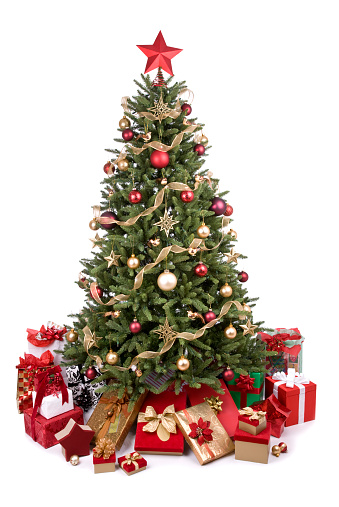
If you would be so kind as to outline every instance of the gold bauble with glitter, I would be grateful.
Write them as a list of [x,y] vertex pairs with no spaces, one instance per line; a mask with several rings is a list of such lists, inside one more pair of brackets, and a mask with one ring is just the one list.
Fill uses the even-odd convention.
[[234,339],[236,337],[237,333],[237,332],[231,322],[229,325],[229,326],[224,329],[224,334],[226,338],[230,339]]
[[73,328],[66,334],[66,338],[68,342],[72,343],[77,341],[78,339],[78,334]]
[[182,355],[178,360],[177,359],[176,365],[178,369],[178,370],[182,371],[186,371],[190,366],[190,362],[186,357]]
[[124,159],[119,160],[117,163],[118,169],[123,172],[128,170],[129,166],[129,164],[128,160],[124,158]]
[[137,377],[141,377],[143,373],[142,370],[138,369],[135,371],[135,373]]
[[94,231],[99,229],[99,225],[97,221],[95,220],[97,219],[92,219],[89,223],[89,225],[90,229]]
[[119,355],[115,352],[114,352],[110,349],[106,356],[106,362],[111,365],[115,365],[119,360]]
[[200,144],[206,145],[208,143],[208,139],[207,136],[203,135],[202,135],[200,140]]
[[140,265],[140,260],[134,255],[136,254],[132,254],[130,258],[127,260],[127,264],[130,269],[137,269]]
[[208,237],[210,234],[210,228],[204,223],[198,227],[197,232],[198,236],[203,239]]
[[120,129],[124,130],[130,127],[130,121],[126,116],[122,116],[124,117],[119,121],[119,125]]
[[226,283],[220,288],[220,294],[221,296],[226,298],[231,296],[233,291],[232,287]]
[[79,461],[79,456],[75,454],[71,456],[69,462],[70,460],[71,465],[75,466],[78,465]]
[[171,291],[176,287],[177,283],[177,278],[174,273],[170,272],[169,270],[165,270],[164,272],[160,274],[157,280],[157,283],[160,289],[166,292]]

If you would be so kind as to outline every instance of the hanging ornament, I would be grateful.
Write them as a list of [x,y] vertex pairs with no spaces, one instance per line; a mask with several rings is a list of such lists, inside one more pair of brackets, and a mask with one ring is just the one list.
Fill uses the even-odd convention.
[[134,188],[129,194],[128,198],[130,203],[133,204],[137,204],[142,201],[142,196],[141,192],[137,190]]
[[99,225],[95,218],[93,218],[89,223],[89,225],[90,229],[94,231],[99,229]]
[[129,167],[129,163],[127,159],[125,157],[117,162],[118,169],[123,172],[127,171]]
[[102,240],[101,239],[98,233],[97,232],[94,238],[90,238],[90,240],[92,243],[92,249],[96,247],[101,247],[100,243],[101,243]]
[[185,103],[181,106],[181,110],[186,113],[184,114],[187,116],[191,114],[192,110],[192,108],[190,104],[186,103]]
[[[115,220],[117,220],[117,218],[115,214],[112,211],[108,210],[101,214],[100,218],[104,218],[105,217]],[[115,228],[116,226],[117,225],[113,222],[114,223],[110,223],[104,224],[106,223],[101,223],[101,227],[105,229],[106,230],[111,230]]]
[[240,325],[240,326],[243,330],[243,334],[244,336],[248,334],[249,334],[254,337],[255,331],[254,331],[258,326],[252,324],[250,320],[248,319],[246,324],[244,325]]
[[108,197],[112,197],[114,193],[114,190],[112,189],[110,189],[108,193]]
[[141,324],[138,322],[136,318],[135,317],[132,323],[130,323],[129,327],[130,331],[134,334],[136,334],[140,332],[142,328]]
[[109,160],[103,167],[104,172],[109,175],[112,175],[114,171],[114,166]]
[[134,136],[134,132],[129,128],[126,128],[122,133],[122,138],[127,142],[131,141],[132,140]]
[[72,466],[76,466],[78,465],[80,460],[79,461],[79,456],[75,454],[71,456],[69,461]]
[[169,153],[156,150],[154,150],[151,155],[150,158],[151,165],[155,168],[160,169],[166,168],[168,164],[170,159],[168,154]]
[[198,236],[203,239],[207,238],[210,234],[210,229],[203,221],[203,224],[198,227],[197,232]]
[[231,296],[233,291],[232,287],[226,282],[220,289],[220,294],[221,296],[226,298]]
[[85,375],[88,379],[92,380],[97,377],[97,373],[94,367],[91,366],[86,370]]
[[107,261],[108,261],[108,267],[109,269],[112,265],[116,266],[119,266],[119,262],[118,261],[121,256],[122,255],[116,255],[112,248],[110,255],[106,257],[103,258]]
[[119,121],[119,125],[120,129],[124,130],[129,128],[130,126],[130,121],[126,116],[122,116],[124,117]]
[[68,342],[73,343],[77,341],[78,339],[78,334],[73,328],[66,334],[66,338]]
[[180,200],[181,198],[182,202],[187,203],[192,202],[194,198],[194,192],[190,190],[184,190],[186,191],[182,191],[180,195]]
[[212,201],[212,203],[209,209],[209,211],[213,211],[214,212],[216,216],[220,216],[224,214],[227,206],[225,201],[219,197],[214,197]]
[[229,325],[229,326],[224,329],[224,334],[226,338],[230,339],[234,339],[236,337],[237,333],[237,332],[231,322]]
[[206,276],[207,272],[208,272],[208,268],[207,267],[203,262],[199,262],[195,267],[194,270],[194,274],[195,272],[196,276],[202,277]]
[[160,239],[156,237],[157,238],[151,239],[147,243],[149,247],[156,247],[160,245]]
[[233,239],[237,239],[237,235],[236,231],[235,231],[231,229],[230,229],[227,234],[228,235],[230,235]]
[[164,103],[163,100],[162,90],[161,89],[161,94],[159,99],[158,101],[154,100],[154,107],[146,109],[150,111],[151,115],[148,115],[149,118],[153,120],[158,120],[160,124],[161,123],[163,119],[168,118],[166,117],[170,116],[173,111],[172,109],[168,107],[168,103]]
[[189,255],[194,256],[196,255],[199,250],[198,248],[194,248],[190,247],[188,250]]
[[112,351],[112,349],[110,349],[106,356],[106,362],[110,365],[115,365],[119,360],[119,355],[115,352]]
[[136,257],[134,253],[133,253],[129,259],[127,261],[127,266],[131,269],[137,269],[140,265],[140,260]]
[[161,185],[167,185],[168,180],[167,179],[166,177],[162,178],[160,181]]
[[241,271],[238,275],[238,277],[239,281],[243,283],[247,281],[249,277],[247,273],[243,271]]
[[173,273],[166,269],[163,273],[160,274],[157,280],[157,283],[160,289],[166,292],[172,291],[176,286],[177,284],[177,278],[174,273]]
[[223,373],[222,376],[224,381],[227,382],[232,381],[235,375],[233,370],[228,367]]
[[175,338],[178,333],[169,325],[168,318],[166,317],[164,325],[159,325],[159,328],[155,330],[151,330],[156,334],[159,334],[159,339],[163,339],[165,344],[171,341]]
[[118,318],[120,316],[121,312],[120,310],[114,310],[116,311],[112,312],[112,317],[114,318]]
[[202,137],[201,135],[200,144],[207,145],[208,143],[208,139],[203,133]]
[[165,209],[164,217],[161,217],[159,222],[158,222],[153,225],[156,225],[160,227],[160,231],[164,230],[168,238],[170,230],[174,228],[175,227],[173,226],[180,222],[175,220],[168,213],[167,209]]
[[196,320],[198,317],[202,322],[204,326],[206,323],[204,318],[201,313],[195,312],[191,311],[193,310],[189,310],[187,313],[188,318],[192,320]]
[[201,144],[199,143],[194,146],[194,152],[195,152],[200,156],[204,154],[205,152],[205,147]]
[[245,303],[243,303],[243,311],[250,312],[251,314],[251,307]]
[[138,367],[135,371],[136,376],[140,378],[141,377],[143,373],[142,370],[141,371]]
[[85,289],[88,284],[88,281],[86,277],[81,273],[79,275],[79,283],[82,289]]
[[206,322],[206,323],[210,322],[215,319],[216,319],[216,314],[210,309],[206,314],[205,312],[204,318]]
[[[96,292],[95,296],[96,295],[101,299],[103,295],[103,289],[100,287],[96,285],[95,286],[94,288],[93,286],[93,291],[97,291]],[[90,290],[90,296],[94,299],[95,299],[92,292],[92,287]]]
[[227,263],[235,262],[236,264],[238,263],[237,258],[242,254],[236,253],[234,252],[234,248],[231,248],[230,252],[225,254],[227,258]]
[[231,205],[227,204],[226,207],[224,214],[226,216],[231,216],[233,213],[233,207]]
[[176,365],[178,369],[178,370],[182,371],[186,371],[190,366],[190,361],[183,355],[177,360]]

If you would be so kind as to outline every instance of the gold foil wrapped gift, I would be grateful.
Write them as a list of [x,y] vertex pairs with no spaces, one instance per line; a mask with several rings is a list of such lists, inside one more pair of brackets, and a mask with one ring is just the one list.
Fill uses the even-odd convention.
[[214,411],[207,402],[205,402],[175,413],[174,417],[187,442],[193,451],[201,465],[203,465],[222,457],[234,451],[234,445],[231,439],[219,421]]

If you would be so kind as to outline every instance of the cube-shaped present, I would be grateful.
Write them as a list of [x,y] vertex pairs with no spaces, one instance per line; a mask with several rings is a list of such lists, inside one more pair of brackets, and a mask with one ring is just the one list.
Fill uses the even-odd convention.
[[87,424],[93,429],[95,433],[93,438],[94,442],[105,437],[109,438],[113,443],[116,450],[120,449],[137,416],[141,406],[148,393],[147,390],[137,399],[132,407],[129,407],[130,402],[130,398],[126,391],[120,399],[118,395],[118,390],[114,390],[108,394],[104,393],[101,397],[92,414]]
[[220,458],[234,451],[234,445],[231,439],[217,417],[215,413],[208,403],[205,402],[175,413],[175,419],[187,442],[191,448],[201,465],[203,465]]
[[249,406],[254,402],[259,401],[263,398],[264,380],[265,374],[258,372],[249,372],[248,375],[235,374],[233,380],[227,382],[228,388],[237,407],[242,408]]
[[258,410],[254,410],[253,408],[249,407],[244,408],[239,410],[239,429],[243,431],[247,432],[253,435],[257,435],[263,431],[266,428],[267,424],[266,416],[266,412]]
[[138,452],[134,452],[118,458],[119,465],[122,469],[127,475],[132,475],[146,469],[147,462]]
[[305,422],[310,421],[315,419],[316,403],[316,384],[312,382],[302,374],[296,373],[294,369],[290,368],[287,375],[283,372],[277,372],[271,377],[266,377],[265,386],[266,397],[273,395],[285,406],[292,411],[285,423],[286,427]]
[[62,452],[65,457],[66,461],[70,461],[71,455],[85,456],[90,454],[90,443],[94,435],[94,431],[87,425],[82,425],[78,424],[75,420],[71,418],[63,429],[54,435],[56,439],[59,442],[62,448]]
[[266,350],[278,352],[276,356],[267,356],[268,363],[267,368],[269,376],[277,372],[284,371],[286,374],[288,368],[293,368],[298,372],[302,372],[302,361],[303,343],[305,339],[297,328],[288,329],[284,328],[277,328],[272,332],[264,333],[262,332],[257,334],[266,344]]
[[[63,350],[64,344],[64,339],[67,329],[63,326],[58,325],[51,321],[48,321],[46,328],[43,324],[39,330],[27,329],[28,353],[39,356],[43,353],[48,351],[52,352],[56,350]],[[63,355],[59,353],[60,354],[55,354],[55,358],[54,360],[55,364],[60,364]]]
[[[49,448],[59,443],[58,442],[54,435],[66,426],[70,419],[74,419],[78,424],[83,424],[83,410],[79,407],[75,406],[73,410],[62,414],[52,418],[48,419],[39,414],[35,417],[34,424],[34,434],[36,442],[37,442],[45,448]],[[25,430],[27,434],[33,438],[32,419],[33,408],[25,410],[24,415]]]
[[266,412],[266,418],[270,425],[271,431],[271,435],[277,438],[280,438],[285,426],[286,421],[292,411],[285,406],[273,395],[273,394],[266,399],[252,404],[252,408],[255,410],[260,410]]
[[33,415],[39,413],[48,419],[69,411],[74,408],[71,390],[67,388],[62,375],[60,366],[57,365],[37,374],[34,379],[34,391],[32,396],[34,405]]
[[105,438],[98,440],[96,446],[93,450],[93,457],[94,473],[115,472],[115,464],[116,458],[114,445],[112,441],[108,438]]
[[53,366],[54,357],[49,351],[45,351],[39,358],[31,354],[24,354],[24,358],[20,358],[20,363],[16,366],[18,370],[17,393],[16,400],[17,398],[17,405],[19,413],[23,413],[27,409],[31,408],[33,404],[32,394],[34,389],[34,379],[37,374]]
[[[44,397],[38,410],[41,415],[47,419],[50,419],[58,415],[62,414],[71,410],[73,410],[74,406],[72,392],[70,389],[67,389],[68,395],[68,401],[63,403],[62,397],[61,393],[50,394],[50,395]],[[33,401],[33,405],[34,405],[37,393],[33,390],[32,397]]]
[[238,425],[238,410],[230,393],[223,380],[220,380],[220,386],[223,391],[223,394],[218,393],[209,386],[205,384],[201,385],[200,389],[191,388],[188,386],[184,387],[191,405],[193,406],[207,401],[215,412],[219,420],[225,429],[228,435],[232,438]]
[[171,391],[166,391],[160,394],[149,393],[140,410],[136,431],[135,446],[135,450],[147,454],[157,454],[182,455],[184,450],[184,438],[177,426],[174,417],[175,412],[186,408],[186,393],[182,392],[177,395]]
[[257,435],[253,435],[238,428],[234,436],[235,444],[235,459],[240,460],[262,463],[267,464],[270,450],[270,425],[268,422],[266,429]]

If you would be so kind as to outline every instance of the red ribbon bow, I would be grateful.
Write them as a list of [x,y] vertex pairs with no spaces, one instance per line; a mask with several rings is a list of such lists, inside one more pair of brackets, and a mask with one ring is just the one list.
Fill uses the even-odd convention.
[[290,335],[286,333],[279,333],[272,336],[269,335],[265,333],[261,333],[262,339],[262,340],[266,342],[266,350],[271,351],[275,351],[280,352],[284,347],[284,340],[286,340],[290,339]]
[[255,379],[250,377],[250,375],[240,375],[238,379],[236,379],[236,381],[237,387],[243,390],[249,391],[253,391],[254,389],[253,385],[255,381]]
[[[63,335],[67,332],[67,328],[58,329],[53,326],[46,329],[44,325],[42,325],[39,331],[31,329],[27,329],[28,337],[27,335],[27,340],[32,344],[39,347],[49,346],[51,344],[56,340],[63,341]],[[37,336],[40,333],[41,335],[38,339]]]
[[40,367],[45,367],[50,365],[53,364],[54,357],[52,353],[48,350],[47,350],[39,358],[31,354],[24,354],[24,360],[21,356],[19,359],[19,364],[15,367],[22,369],[34,369]]

